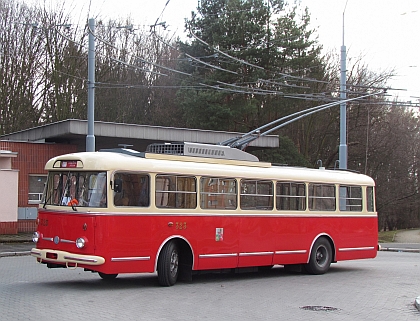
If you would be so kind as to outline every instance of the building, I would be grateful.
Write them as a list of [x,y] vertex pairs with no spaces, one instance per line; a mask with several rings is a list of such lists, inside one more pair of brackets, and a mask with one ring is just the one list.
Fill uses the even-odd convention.
[[[22,232],[33,232],[36,228],[37,208],[40,202],[47,173],[44,169],[45,163],[51,158],[59,155],[86,150],[87,121],[70,119],[25,130],[0,137],[0,183],[0,201],[3,205],[4,210],[0,211],[0,234],[14,234]],[[96,150],[121,146],[128,146],[134,150],[144,151],[149,144],[153,143],[176,142],[190,142],[215,144],[242,135],[239,133],[168,127],[102,122],[95,122],[95,132]],[[249,146],[250,150],[279,147],[278,135],[267,135],[252,142]]]

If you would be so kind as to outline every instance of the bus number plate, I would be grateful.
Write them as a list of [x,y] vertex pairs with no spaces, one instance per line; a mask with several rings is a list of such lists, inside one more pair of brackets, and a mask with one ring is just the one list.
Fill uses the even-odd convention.
[[187,222],[175,222],[175,229],[178,230],[186,230],[187,228]]

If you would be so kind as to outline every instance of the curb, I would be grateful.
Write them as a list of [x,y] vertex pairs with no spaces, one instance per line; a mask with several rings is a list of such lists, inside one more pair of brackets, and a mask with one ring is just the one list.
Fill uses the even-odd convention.
[[416,253],[420,253],[420,249],[411,249],[397,248],[385,247],[387,248],[381,247],[380,251],[384,251],[397,252],[407,252]]
[[32,240],[32,236],[18,236],[6,237],[2,235],[0,235],[0,243],[6,243],[4,244],[15,243],[28,243],[33,242]]
[[30,255],[30,251],[22,251],[20,252],[1,252],[0,254],[0,258],[3,257],[21,256],[28,256]]

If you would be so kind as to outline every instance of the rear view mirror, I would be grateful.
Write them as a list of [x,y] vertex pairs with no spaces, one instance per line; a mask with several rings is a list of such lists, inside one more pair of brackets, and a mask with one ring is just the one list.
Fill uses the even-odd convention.
[[113,188],[114,192],[118,193],[122,192],[122,179],[118,179],[118,178],[114,180]]

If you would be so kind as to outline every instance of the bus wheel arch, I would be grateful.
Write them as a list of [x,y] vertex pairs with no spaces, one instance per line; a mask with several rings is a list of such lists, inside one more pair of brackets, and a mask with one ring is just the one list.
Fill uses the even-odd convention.
[[188,241],[181,237],[173,237],[165,240],[159,250],[157,257],[156,270],[158,274],[158,280],[160,285],[165,286],[171,286],[175,284],[177,280],[190,281],[192,280],[193,257],[192,249]]
[[329,235],[325,234],[321,234],[316,237],[313,242],[310,250],[307,264],[304,265],[305,269],[308,273],[317,275],[326,273],[329,269],[332,262],[335,262],[335,247],[334,243],[332,239]]

